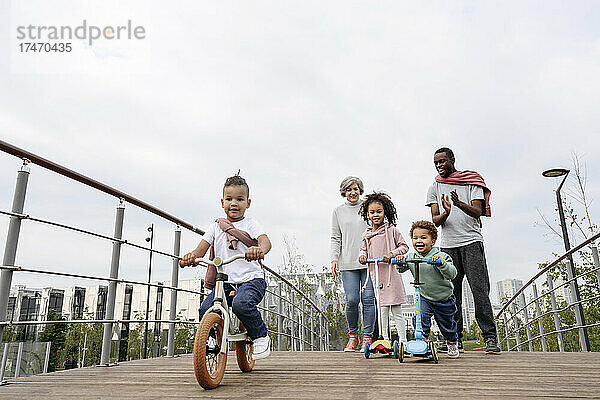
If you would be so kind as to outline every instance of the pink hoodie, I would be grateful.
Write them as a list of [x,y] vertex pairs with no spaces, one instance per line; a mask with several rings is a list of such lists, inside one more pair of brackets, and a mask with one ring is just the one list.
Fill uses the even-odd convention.
[[[359,255],[369,258],[380,258],[384,255],[391,252],[394,256],[405,254],[409,249],[400,232],[397,228],[386,222],[373,233],[369,227],[363,234],[363,240]],[[403,281],[401,276],[391,264],[380,262],[378,264],[380,291],[380,306],[395,305],[403,304],[407,302]],[[369,270],[372,282],[375,284],[375,264],[369,264]]]

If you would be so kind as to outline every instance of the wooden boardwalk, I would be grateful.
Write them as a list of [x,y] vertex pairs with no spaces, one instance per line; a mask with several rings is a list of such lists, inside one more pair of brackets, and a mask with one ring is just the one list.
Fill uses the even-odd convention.
[[600,398],[600,353],[504,353],[496,357],[473,351],[461,355],[458,360],[451,360],[441,353],[440,364],[410,358],[404,365],[393,359],[376,358],[367,360],[360,354],[345,354],[341,352],[274,352],[269,358],[257,362],[254,372],[242,374],[230,354],[226,374],[220,387],[211,391],[205,391],[195,382],[191,356],[132,361],[108,368],[96,367],[77,369],[18,379],[0,388],[0,399],[240,399],[251,400],[274,399],[367,399],[424,398],[475,398],[488,400],[494,398]]

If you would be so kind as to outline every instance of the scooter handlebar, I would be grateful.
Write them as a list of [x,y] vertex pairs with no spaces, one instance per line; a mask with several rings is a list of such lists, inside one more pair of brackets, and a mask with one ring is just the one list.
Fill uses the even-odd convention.
[[[374,259],[367,259],[366,262],[368,263],[383,262],[383,259],[381,258],[376,258]],[[395,260],[397,259],[393,258],[391,260],[391,264],[400,264]]]
[[432,265],[439,266],[441,266],[443,262],[442,261],[441,259],[434,260],[428,259],[427,260],[423,259],[406,259],[398,263],[395,259],[394,263],[402,265],[404,265],[408,263],[418,264],[425,263]]

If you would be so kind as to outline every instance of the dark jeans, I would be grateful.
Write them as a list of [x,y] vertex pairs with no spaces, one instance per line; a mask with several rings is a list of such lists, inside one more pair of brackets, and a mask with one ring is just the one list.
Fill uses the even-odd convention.
[[421,322],[425,338],[429,337],[431,325],[431,316],[435,317],[438,326],[445,340],[452,341],[452,342],[457,341],[457,325],[454,318],[457,310],[454,295],[452,295],[446,300],[439,302],[429,300],[421,296]]
[[489,296],[490,286],[489,279],[484,250],[483,242],[475,242],[468,245],[455,248],[442,248],[441,250],[451,256],[458,273],[453,281],[454,289],[458,311],[455,316],[457,324],[458,337],[462,340],[463,332],[462,291],[463,280],[465,276],[473,294],[475,309],[475,318],[482,332],[483,339],[496,338],[496,327],[490,300]]
[[[244,325],[251,339],[267,336],[267,329],[260,313],[257,308],[257,304],[262,300],[265,294],[266,286],[266,281],[262,278],[255,278],[253,280],[239,284],[235,287],[228,283],[224,283],[224,289],[228,304],[231,306],[234,313]],[[199,310],[199,318],[201,319],[207,310],[213,305],[215,290],[213,290],[202,303]],[[234,290],[236,292],[234,298],[227,295]]]

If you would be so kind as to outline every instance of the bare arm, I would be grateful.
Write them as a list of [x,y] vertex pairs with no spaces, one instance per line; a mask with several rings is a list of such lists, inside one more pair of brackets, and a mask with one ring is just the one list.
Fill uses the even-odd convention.
[[265,255],[271,250],[272,246],[271,242],[266,234],[265,234],[258,236],[257,241],[259,242],[259,246]]
[[[439,206],[436,202],[430,205],[432,218],[433,223],[437,226],[440,226],[444,224],[448,217],[450,212],[450,204],[448,201],[448,208],[444,207],[444,211],[441,215],[440,213]],[[442,195],[442,201],[445,206],[444,199],[444,195]]]
[[253,246],[249,248],[246,254],[247,261],[254,260],[264,259],[264,257],[270,250],[272,246],[270,241],[266,234],[263,234],[257,237],[258,246]]
[[468,215],[474,218],[478,218],[482,216],[483,208],[483,200],[472,200],[470,205],[460,200],[457,194],[455,189],[450,194],[453,204],[464,212]]
[[188,266],[193,264],[193,262],[196,258],[200,258],[204,256],[210,247],[210,245],[207,241],[203,239],[199,244],[196,249],[189,253],[183,256],[182,261],[181,259],[180,265],[184,266]]

